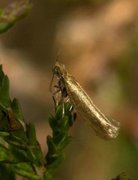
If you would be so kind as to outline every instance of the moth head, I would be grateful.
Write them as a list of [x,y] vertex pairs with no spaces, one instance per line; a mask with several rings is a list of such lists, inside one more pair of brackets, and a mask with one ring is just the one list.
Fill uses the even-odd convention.
[[65,65],[57,61],[53,68],[53,74],[58,76],[59,78],[64,77],[65,73],[66,73],[65,66]]

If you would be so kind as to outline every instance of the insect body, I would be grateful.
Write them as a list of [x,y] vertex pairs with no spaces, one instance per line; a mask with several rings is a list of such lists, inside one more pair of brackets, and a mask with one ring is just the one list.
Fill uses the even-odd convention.
[[66,94],[67,97],[67,94],[69,98],[74,107],[79,114],[87,120],[89,120],[92,126],[96,133],[97,134],[101,136],[103,138],[111,138],[109,139],[115,138],[117,137],[119,129],[119,122],[118,122],[114,120],[110,120],[96,107],[91,99],[83,89],[80,85],[67,71],[64,65],[58,62],[57,61],[53,69],[53,73],[58,77],[59,81],[59,88],[61,92],[62,95]]

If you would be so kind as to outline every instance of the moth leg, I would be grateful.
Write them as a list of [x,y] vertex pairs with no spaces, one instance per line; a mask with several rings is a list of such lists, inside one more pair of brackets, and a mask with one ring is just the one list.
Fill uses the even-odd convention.
[[[52,97],[54,102],[55,108],[59,105],[61,105],[62,109],[62,119],[65,115],[65,98],[62,94],[61,90],[59,89],[53,93]],[[58,98],[58,96],[59,96],[59,97]]]
[[60,102],[62,109],[62,119],[65,115],[65,100],[64,95],[63,97],[61,92]]
[[59,103],[55,97],[56,96],[52,96],[52,98],[54,102],[55,109],[56,111],[56,108]]
[[51,94],[56,95],[59,91],[60,93],[60,88],[59,87],[55,85],[54,87],[58,88],[57,89],[56,91]]
[[63,101],[62,108],[62,119],[65,115],[65,106]]

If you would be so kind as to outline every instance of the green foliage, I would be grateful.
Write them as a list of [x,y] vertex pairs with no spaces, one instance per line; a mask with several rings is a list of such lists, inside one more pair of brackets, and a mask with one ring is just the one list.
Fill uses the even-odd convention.
[[13,3],[12,3],[9,5],[4,9],[0,9],[0,33],[6,32],[9,28],[10,28],[18,21],[27,15],[31,8],[31,4],[29,0],[19,0],[21,1],[17,1]]
[[[50,115],[52,116],[49,117],[49,121],[53,134],[52,132],[52,136],[48,136],[47,139],[48,148],[48,152],[46,156],[46,160],[47,164],[46,163],[47,169],[47,170],[45,174],[45,178],[48,180],[51,180],[57,168],[64,159],[64,153],[63,151],[66,146],[67,146],[71,139],[71,138],[68,134],[68,132],[70,128],[73,124],[74,120],[74,114],[72,111],[72,105],[69,103],[64,104],[60,103],[56,108],[55,112],[55,116]],[[63,111],[64,109],[64,113]]]
[[[52,178],[57,168],[60,164],[63,159],[64,159],[64,155],[63,151],[66,146],[70,141],[70,136],[67,134],[74,121],[74,116],[71,104],[69,103],[63,103],[59,102],[59,103],[55,108],[55,115],[50,115],[49,122],[53,132],[52,135],[47,137],[48,152],[47,155],[43,155],[41,148],[38,142],[36,137],[36,133],[34,125],[25,123],[21,109],[17,99],[10,100],[9,89],[9,81],[8,77],[4,74],[2,70],[2,66],[0,66],[0,178],[4,179],[8,178],[15,179],[16,175],[17,174],[26,178],[34,180],[44,179],[48,180]],[[5,172],[4,174],[2,170]]]
[[[1,166],[5,169],[7,169],[14,174],[15,173],[30,179],[41,179],[39,175],[37,173],[37,169],[43,168],[44,164],[44,160],[42,152],[39,144],[36,138],[36,134],[34,126],[31,124],[26,124],[24,121],[21,109],[17,100],[15,99],[11,100],[9,94],[9,82],[8,77],[4,74],[2,70],[2,66],[1,65],[0,72],[0,125],[1,123],[0,130],[0,166]],[[1,175],[2,177],[2,173],[1,171]]]
[[16,180],[15,179],[15,175],[8,167],[7,165],[7,167],[4,165],[0,164],[0,179],[7,180],[9,180],[9,176],[10,178],[10,180]]

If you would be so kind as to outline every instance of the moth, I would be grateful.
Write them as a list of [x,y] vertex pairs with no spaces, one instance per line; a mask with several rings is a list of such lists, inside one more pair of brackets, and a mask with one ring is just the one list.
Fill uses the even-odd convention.
[[70,100],[73,106],[76,110],[85,120],[89,121],[96,134],[102,137],[103,138],[109,139],[113,139],[117,137],[119,132],[120,123],[114,120],[109,119],[99,110],[85,91],[81,86],[70,73],[66,70],[65,65],[57,61],[54,67],[53,68],[53,75],[56,75],[58,79],[58,85],[59,91],[60,91],[63,98],[68,97]]

